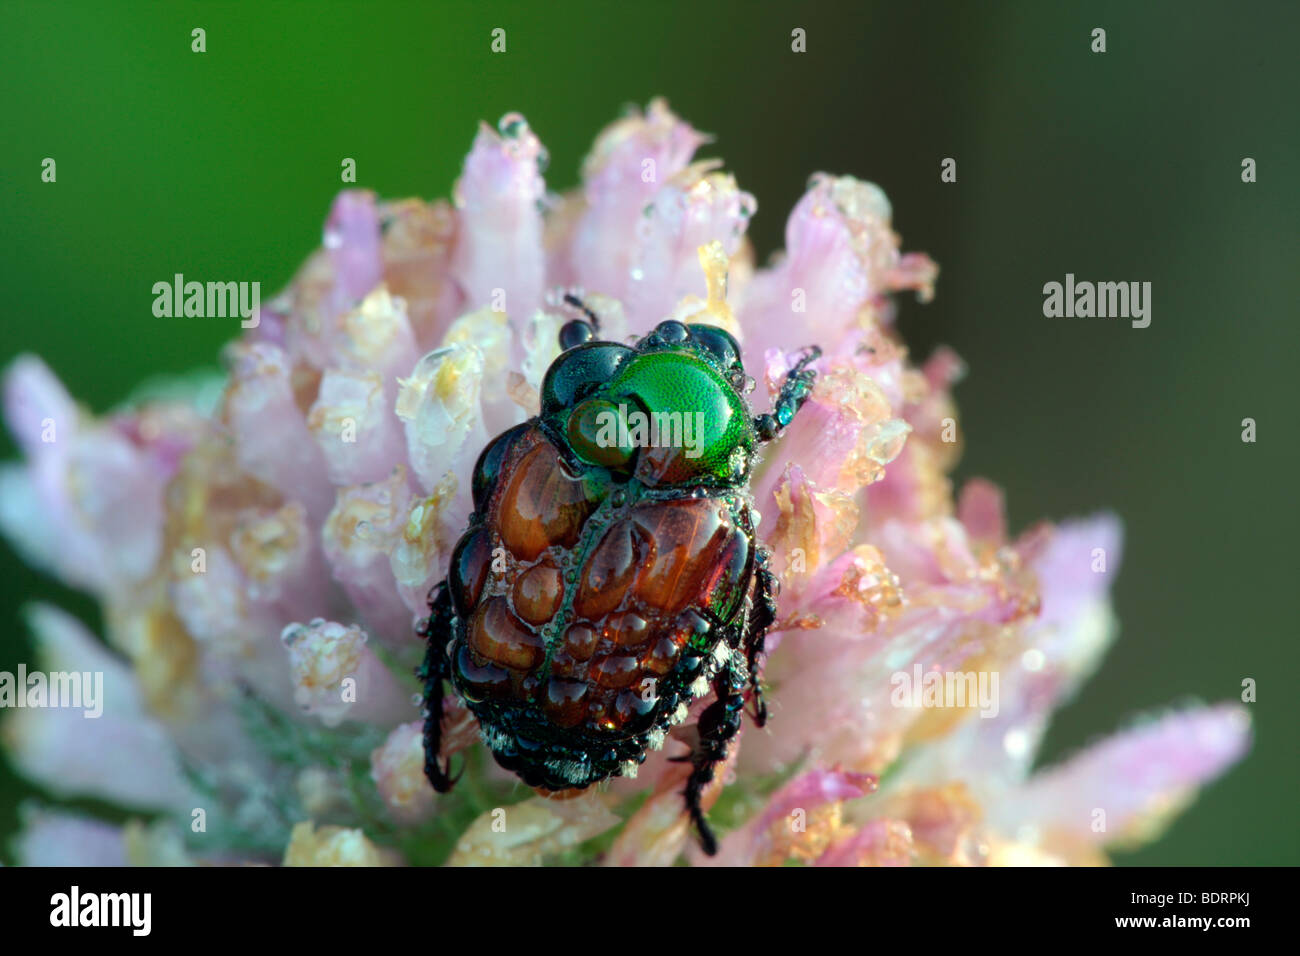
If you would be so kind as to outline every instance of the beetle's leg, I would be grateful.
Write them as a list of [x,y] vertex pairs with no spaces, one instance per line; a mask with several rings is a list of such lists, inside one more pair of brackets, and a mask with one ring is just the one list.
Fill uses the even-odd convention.
[[566,292],[562,298],[563,304],[577,310],[584,318],[571,320],[561,327],[559,334],[560,347],[565,350],[595,339],[600,332],[600,321],[595,312],[589,308],[579,295],[573,292]]
[[744,641],[750,689],[755,706],[753,717],[757,726],[764,727],[767,717],[767,709],[759,679],[759,658],[764,653],[766,633],[775,621],[777,610],[776,598],[779,593],[780,585],[778,578],[770,569],[771,552],[766,548],[759,547],[757,556],[755,589],[752,608]]
[[425,759],[425,773],[434,790],[440,793],[447,792],[455,781],[438,761],[441,748],[443,705],[443,681],[449,677],[450,665],[447,656],[446,647],[452,635],[453,614],[449,591],[445,581],[435,587],[436,596],[431,600],[431,615],[420,634],[427,640],[426,656],[417,673],[423,682],[426,712],[423,732]]
[[757,416],[753,424],[761,442],[771,441],[782,433],[811,394],[817,372],[807,367],[821,356],[821,349],[813,345],[807,349],[792,369],[787,373],[772,412]]
[[713,680],[717,699],[702,712],[698,724],[698,741],[688,759],[694,765],[683,794],[689,815],[698,833],[702,849],[710,856],[717,854],[717,841],[701,805],[703,793],[715,776],[716,768],[726,759],[730,743],[740,729],[744,704],[744,676],[737,667],[728,663]]

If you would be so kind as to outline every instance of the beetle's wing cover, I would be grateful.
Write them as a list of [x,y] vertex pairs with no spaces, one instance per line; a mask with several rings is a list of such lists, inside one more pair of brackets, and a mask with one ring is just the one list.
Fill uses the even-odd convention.
[[540,429],[533,428],[511,447],[478,535],[458,550],[469,567],[452,573],[465,581],[465,640],[456,665],[464,684],[481,697],[537,703],[555,726],[580,728],[596,733],[616,731],[653,709],[653,684],[671,672],[689,642],[711,647],[718,630],[739,612],[753,569],[749,508],[737,498],[682,498],[630,500],[619,509],[602,508],[610,489],[599,480],[570,472]]

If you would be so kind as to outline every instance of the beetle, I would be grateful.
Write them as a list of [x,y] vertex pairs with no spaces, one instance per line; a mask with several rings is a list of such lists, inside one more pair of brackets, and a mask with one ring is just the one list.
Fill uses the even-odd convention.
[[811,394],[819,348],[807,348],[786,376],[772,412],[752,417],[745,393],[750,388],[736,339],[720,327],[667,320],[631,345],[599,340],[599,319],[576,295],[567,294],[572,317],[559,331],[561,352],[543,376],[539,415],[502,433],[482,450],[472,476],[473,513],[452,554],[447,578],[430,591],[430,614],[419,628],[428,645],[423,665],[425,774],[436,791],[445,792],[455,783],[440,760],[444,681],[474,714],[496,762],[542,793],[583,789],[615,775],[631,776],[698,699],[713,693],[692,735],[684,802],[705,853],[716,853],[716,841],[700,803],[741,724],[746,697],[752,698],[757,726],[767,719],[758,676],[765,635],[775,619],[778,584],[767,551],[757,545],[749,477],[759,446],[779,436]]

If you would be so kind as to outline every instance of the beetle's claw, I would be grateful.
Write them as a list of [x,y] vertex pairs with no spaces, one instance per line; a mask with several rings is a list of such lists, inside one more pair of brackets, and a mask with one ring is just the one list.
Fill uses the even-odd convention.
[[[467,762],[461,765],[461,767],[454,777],[451,777],[448,781],[448,789],[454,786],[461,778],[463,776],[467,766]],[[447,773],[450,773],[451,762],[449,757],[447,764]]]
[[466,766],[461,767],[460,771],[454,776],[450,776],[451,761],[449,757],[444,765],[435,759],[426,763],[425,772],[434,790],[439,793],[449,792],[462,777]]
[[694,820],[701,848],[704,853],[709,856],[716,856],[718,849],[717,838],[703,814],[698,814]]

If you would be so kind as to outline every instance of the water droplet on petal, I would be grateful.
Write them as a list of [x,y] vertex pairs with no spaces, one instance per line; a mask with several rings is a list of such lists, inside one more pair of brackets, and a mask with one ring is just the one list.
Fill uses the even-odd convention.
[[526,119],[519,113],[508,113],[498,122],[498,129],[502,136],[515,140],[527,132],[528,126]]
[[907,436],[911,431],[911,426],[901,419],[892,419],[875,425],[875,434],[869,438],[865,449],[868,457],[877,464],[885,465],[893,461],[901,451]]
[[1022,729],[1014,729],[1007,732],[1003,739],[1003,747],[1009,755],[1017,758],[1025,756],[1029,752],[1030,743],[1028,735]]

